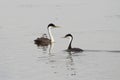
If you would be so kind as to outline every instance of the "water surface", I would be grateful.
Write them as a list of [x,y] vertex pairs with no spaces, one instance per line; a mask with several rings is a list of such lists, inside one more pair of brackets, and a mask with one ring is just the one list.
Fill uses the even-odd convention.
[[[32,0],[33,1],[21,0],[16,1],[12,0],[10,1],[6,0],[4,1],[0,1],[0,11],[1,9],[0,16],[0,80],[119,80],[120,68],[119,70],[120,64],[120,36],[119,38],[120,30],[120,16],[119,18],[120,12],[119,7],[120,1],[113,1],[115,0],[109,1],[104,0],[98,1],[93,0],[91,1],[87,0],[75,1],[61,1],[57,2],[53,0],[55,2]],[[52,45],[51,51],[50,46],[46,47],[37,47],[34,43],[34,39],[40,36],[44,33],[47,33],[47,28],[46,28],[49,23],[54,23],[62,27],[58,29],[52,29],[53,34],[56,42]],[[70,54],[64,51],[68,45],[68,40],[61,38],[68,33],[73,34],[74,38],[72,46],[81,48],[85,50],[84,52],[70,55]],[[10,2],[6,3],[5,1]]]

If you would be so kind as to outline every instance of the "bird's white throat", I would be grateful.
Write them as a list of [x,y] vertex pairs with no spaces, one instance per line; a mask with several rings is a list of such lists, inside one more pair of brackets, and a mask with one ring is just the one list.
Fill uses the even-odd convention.
[[49,35],[51,40],[51,42],[55,42],[53,36],[51,32],[51,27],[49,27],[48,30]]
[[72,37],[68,36],[69,41],[69,45],[72,39]]

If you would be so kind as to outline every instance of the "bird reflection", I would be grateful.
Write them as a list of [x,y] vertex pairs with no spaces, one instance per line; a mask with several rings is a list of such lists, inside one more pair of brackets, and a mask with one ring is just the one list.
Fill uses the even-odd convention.
[[71,52],[69,52],[67,57],[65,58],[69,60],[66,62],[66,66],[67,70],[68,70],[71,72],[67,75],[74,76],[76,75],[76,70],[74,66],[75,65],[73,60]]

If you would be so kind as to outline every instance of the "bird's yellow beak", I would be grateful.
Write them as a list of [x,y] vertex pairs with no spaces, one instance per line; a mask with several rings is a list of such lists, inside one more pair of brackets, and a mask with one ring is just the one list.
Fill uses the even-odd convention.
[[67,38],[65,37],[60,37],[63,38]]
[[60,26],[55,26],[55,28],[60,28]]

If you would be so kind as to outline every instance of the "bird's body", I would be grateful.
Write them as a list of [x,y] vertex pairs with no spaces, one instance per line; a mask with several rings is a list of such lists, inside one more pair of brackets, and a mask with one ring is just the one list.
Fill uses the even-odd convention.
[[65,51],[70,52],[82,52],[83,50],[79,48],[70,48],[72,49],[68,49]]
[[38,38],[34,40],[35,44],[40,44],[38,45],[44,46],[45,44],[45,46],[50,44],[54,42],[54,39],[51,32],[51,28],[57,28],[57,26],[53,25],[55,24],[50,23],[47,28],[49,35],[50,39],[48,38],[46,34],[42,34],[44,35],[40,38]]
[[82,52],[83,50],[79,48],[72,48],[71,43],[72,45],[73,37],[71,34],[67,34],[67,36],[66,34],[64,38],[69,38],[70,40],[69,41],[69,45],[66,51],[69,52]]
[[42,46],[46,46],[50,44],[51,42],[51,40],[47,38],[47,35],[46,34],[42,34],[44,35],[40,38],[36,38],[38,39],[34,40],[35,44],[38,44]]

